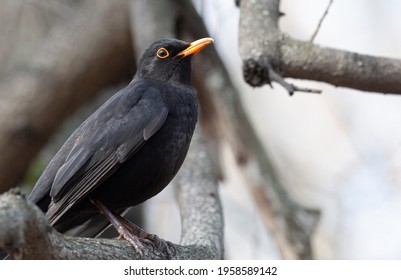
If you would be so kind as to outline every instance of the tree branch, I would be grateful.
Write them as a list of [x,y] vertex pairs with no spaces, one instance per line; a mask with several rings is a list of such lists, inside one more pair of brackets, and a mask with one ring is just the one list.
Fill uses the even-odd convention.
[[325,18],[326,17],[333,2],[333,0],[329,0],[328,6],[326,8],[320,20],[319,21],[315,31],[314,32],[311,37],[309,41],[311,42],[309,43],[313,43],[313,42],[319,31]]
[[224,245],[223,234],[224,224],[222,210],[217,189],[218,184],[214,173],[209,155],[202,132],[201,126],[197,125],[191,144],[191,147],[186,159],[183,167],[177,175],[174,181],[177,186],[176,191],[180,208],[182,223],[182,235],[180,244],[186,246],[193,244],[207,248],[209,253],[207,258],[218,259],[223,259]]
[[401,80],[399,76],[401,69],[401,59],[390,58],[366,55],[325,47],[295,39],[284,33],[278,28],[278,21],[280,16],[279,7],[280,0],[263,0],[259,1],[243,0],[240,6],[241,12],[239,34],[239,50],[244,63],[244,78],[251,86],[260,86],[276,79],[270,75],[266,76],[266,66],[262,62],[266,58],[276,73],[284,77],[298,78],[326,82],[336,86],[346,87],[371,92],[401,94]]

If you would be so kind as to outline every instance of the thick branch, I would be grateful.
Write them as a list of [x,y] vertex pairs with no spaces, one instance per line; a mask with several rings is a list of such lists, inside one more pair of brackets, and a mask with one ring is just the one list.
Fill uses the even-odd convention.
[[208,248],[209,254],[208,258],[217,259],[222,259],[224,251],[223,231],[224,225],[222,210],[217,189],[217,181],[213,170],[200,125],[198,125],[191,142],[191,147],[183,167],[180,171],[175,179],[177,186],[177,195],[180,208],[182,223],[182,234],[180,244],[184,246],[194,244]]
[[398,76],[401,71],[401,60],[397,59],[366,55],[325,47],[295,39],[284,33],[278,28],[278,21],[280,16],[279,7],[279,0],[263,0],[259,1],[243,0],[240,7],[241,11],[239,34],[239,45],[240,53],[244,63],[244,77],[251,86],[260,86],[276,79],[266,74],[268,70],[263,58],[267,58],[274,71],[285,77],[313,80],[329,83],[336,86],[347,87],[365,91],[386,93],[401,94],[401,81]]
[[72,111],[95,95],[101,88],[113,81],[118,81],[121,77],[133,63],[132,49],[128,17],[125,0],[110,1],[103,0],[99,1],[88,1],[74,14],[74,18],[62,25],[56,25],[36,53],[28,57],[12,71],[0,79],[0,155],[0,193],[17,184],[22,178],[26,169],[33,158],[61,123]]
[[381,57],[366,55],[324,47],[292,39],[285,35],[282,40],[283,44],[281,49],[282,55],[282,74],[287,77],[306,79],[320,81],[329,83],[335,86],[347,87],[364,91],[386,93],[401,94],[401,80],[398,75],[401,73],[401,59]]

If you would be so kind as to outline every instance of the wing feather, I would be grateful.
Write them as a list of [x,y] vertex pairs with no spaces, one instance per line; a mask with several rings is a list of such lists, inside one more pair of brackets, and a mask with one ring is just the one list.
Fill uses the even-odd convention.
[[[54,175],[44,173],[47,183],[52,177],[51,186],[36,186],[32,192],[43,196],[48,188],[48,193],[52,198],[46,214],[52,224],[56,223],[68,210],[81,200],[85,198],[120,166],[131,157],[163,126],[168,114],[168,110],[158,90],[154,88],[138,85],[134,86],[130,85],[126,89],[121,91],[113,98],[107,102],[100,108],[76,130],[75,135],[71,136],[68,143],[69,151],[64,148],[63,157],[64,161],[54,160],[60,167],[50,166],[46,168],[52,171]],[[38,201],[42,199],[35,196],[31,199]]]

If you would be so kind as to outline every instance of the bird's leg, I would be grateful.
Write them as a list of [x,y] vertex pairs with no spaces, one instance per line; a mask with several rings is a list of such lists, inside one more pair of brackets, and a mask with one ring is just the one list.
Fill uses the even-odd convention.
[[124,239],[128,241],[134,248],[136,252],[140,254],[141,258],[143,258],[143,253],[144,247],[140,239],[142,239],[135,234],[136,233],[131,232],[121,223],[119,218],[121,218],[120,216],[107,208],[103,203],[96,199],[89,199],[109,221],[115,228],[119,234],[119,237]]
[[[131,243],[137,252],[143,257],[143,252],[144,248],[142,243],[146,243],[150,244],[158,249],[166,252],[169,259],[171,259],[175,253],[174,247],[171,243],[160,238],[157,235],[148,233],[144,230],[130,221],[108,209],[103,203],[96,199],[89,199],[109,221],[115,227],[121,238],[126,240]],[[172,247],[173,253],[171,250]]]

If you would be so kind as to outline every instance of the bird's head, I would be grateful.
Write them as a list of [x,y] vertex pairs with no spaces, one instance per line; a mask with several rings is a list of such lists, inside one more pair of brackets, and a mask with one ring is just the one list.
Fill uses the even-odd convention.
[[175,39],[162,39],[155,42],[145,51],[140,60],[136,76],[140,78],[145,78],[154,79],[162,81],[169,81],[189,84],[191,81],[191,57],[208,45],[214,41],[210,38],[203,38],[190,43]]

